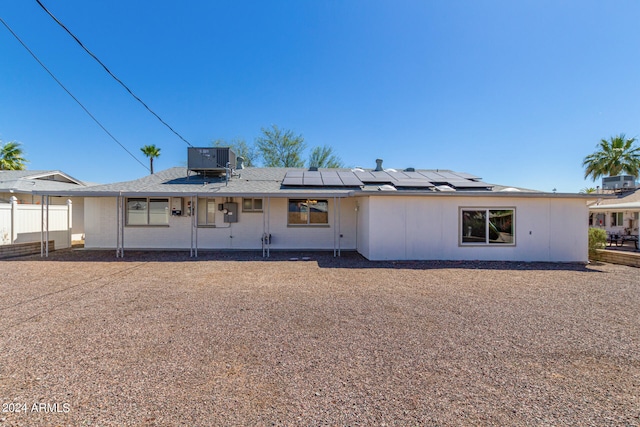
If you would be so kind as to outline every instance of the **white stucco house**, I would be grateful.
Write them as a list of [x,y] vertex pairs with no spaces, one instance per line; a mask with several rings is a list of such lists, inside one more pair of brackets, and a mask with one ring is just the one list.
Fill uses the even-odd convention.
[[[36,242],[40,241],[43,217],[43,193],[54,192],[66,193],[81,188],[86,188],[87,184],[59,170],[0,170],[0,244],[6,244]],[[55,241],[56,248],[70,247],[71,241],[84,239],[84,198],[75,196],[51,196],[48,200],[49,209],[50,237]]]
[[[236,168],[235,155],[222,148],[190,148],[188,167],[176,167],[132,181],[103,185],[69,191],[48,191],[41,194],[67,197],[73,195],[84,198],[85,249],[112,249],[121,257],[127,250],[152,249],[188,250],[196,257],[199,250],[262,250],[265,257],[273,250],[329,250],[338,255],[345,250],[358,252],[370,260],[483,260],[587,262],[588,195],[539,192],[485,183],[477,176],[448,170],[384,169],[380,160],[374,169],[243,168],[240,160]],[[214,159],[213,167],[207,164],[208,159]]]

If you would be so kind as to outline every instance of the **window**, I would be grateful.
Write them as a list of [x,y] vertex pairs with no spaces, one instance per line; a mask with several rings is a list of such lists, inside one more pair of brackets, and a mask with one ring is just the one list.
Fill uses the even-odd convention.
[[169,198],[128,198],[126,205],[126,221],[127,225],[168,225],[169,221]]
[[611,224],[610,224],[612,227],[617,226],[623,226],[623,212],[613,212],[611,215]]
[[198,226],[214,226],[215,222],[215,218],[217,207],[216,200],[213,198],[199,198],[198,201],[197,208]]
[[288,225],[328,225],[328,200],[290,199],[289,199],[288,218]]
[[243,212],[262,212],[263,210],[263,200],[258,198],[254,199],[250,198],[244,198],[243,201],[242,208]]
[[515,209],[461,209],[461,244],[513,245],[515,243],[514,236],[514,225]]

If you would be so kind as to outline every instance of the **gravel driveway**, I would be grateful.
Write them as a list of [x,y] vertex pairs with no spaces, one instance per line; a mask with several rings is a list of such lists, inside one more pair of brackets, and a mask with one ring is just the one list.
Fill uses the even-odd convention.
[[640,270],[612,264],[576,265],[462,262],[369,262],[352,253],[336,259],[329,254],[275,253],[266,261],[256,253],[206,254],[195,260],[182,253],[127,253],[125,260],[115,260],[114,252],[58,251],[45,261],[36,256],[0,261],[0,426],[52,426],[375,425],[595,425],[640,425]]

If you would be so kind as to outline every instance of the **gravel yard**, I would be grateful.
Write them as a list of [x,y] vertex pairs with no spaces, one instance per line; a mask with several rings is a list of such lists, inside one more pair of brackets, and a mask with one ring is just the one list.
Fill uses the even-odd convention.
[[0,261],[0,426],[43,426],[384,425],[593,425],[640,426],[640,270],[612,264],[574,265],[470,262],[369,262],[355,254],[275,253],[266,261],[257,253],[202,254],[196,261],[183,253],[127,253],[125,260],[116,260],[114,252],[58,251],[44,261],[38,256]]

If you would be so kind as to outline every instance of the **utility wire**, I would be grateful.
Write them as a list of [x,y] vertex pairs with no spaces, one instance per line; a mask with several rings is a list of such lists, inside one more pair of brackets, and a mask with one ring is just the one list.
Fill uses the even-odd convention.
[[40,0],[35,0],[43,10],[60,26],[97,62],[101,65],[108,74],[114,79],[135,99],[140,103],[166,127],[183,141],[191,147],[194,146],[176,131],[157,114],[144,102],[139,97],[133,93],[131,89],[112,73],[105,64],[82,43],[63,23],[59,20],[42,4]]
[[135,160],[147,170],[150,169],[136,157],[106,129],[90,111],[80,102],[42,62],[9,26],[0,16],[0,21],[7,29],[18,41],[56,82],[64,90],[98,125],[110,137]]

